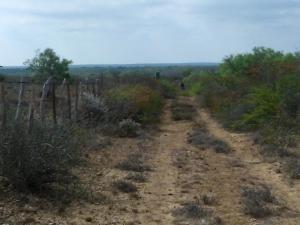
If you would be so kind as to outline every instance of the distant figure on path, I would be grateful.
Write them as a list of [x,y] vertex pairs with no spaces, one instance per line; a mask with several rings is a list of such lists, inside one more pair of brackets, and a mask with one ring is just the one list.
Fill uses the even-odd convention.
[[183,92],[185,89],[185,85],[182,81],[180,84],[180,87]]

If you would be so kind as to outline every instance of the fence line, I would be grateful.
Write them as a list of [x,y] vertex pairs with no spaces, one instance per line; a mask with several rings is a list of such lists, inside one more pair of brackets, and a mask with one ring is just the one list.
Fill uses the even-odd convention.
[[[74,121],[79,122],[79,107],[83,100],[84,93],[90,94],[96,97],[100,96],[103,80],[98,79],[94,80],[76,81],[72,86],[66,79],[61,83],[55,82],[50,76],[44,84],[42,84],[41,92],[37,92],[37,86],[41,86],[41,85],[27,80],[22,77],[19,81],[11,82],[13,81],[4,81],[0,82],[0,107],[1,109],[0,120],[2,127],[5,127],[7,123],[9,111],[15,109],[14,120],[17,122],[22,119],[27,121],[29,133],[31,132],[34,122],[37,119],[44,123],[50,119],[55,126],[59,121],[63,123],[67,120],[69,125]],[[16,107],[10,108],[10,106],[14,104],[16,97],[17,101]],[[15,85],[19,85],[17,91],[15,86],[8,86],[12,84]],[[31,93],[30,97],[26,96],[27,92]],[[23,115],[24,111],[28,111],[25,116]],[[58,116],[57,108],[60,112],[60,116]],[[36,93],[39,93],[38,98],[37,97]],[[38,111],[36,110],[38,105]],[[9,92],[13,91],[13,93]]]

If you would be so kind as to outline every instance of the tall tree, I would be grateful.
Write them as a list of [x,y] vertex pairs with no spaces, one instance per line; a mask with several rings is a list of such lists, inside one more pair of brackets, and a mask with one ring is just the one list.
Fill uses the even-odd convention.
[[73,62],[70,60],[68,60],[64,58],[62,59],[57,55],[53,49],[48,48],[43,51],[44,52],[37,51],[36,56],[32,59],[27,60],[24,64],[28,66],[28,69],[32,72],[35,79],[39,81],[43,81],[47,80],[47,78],[51,76],[54,80],[59,81],[63,80],[64,78],[68,79],[70,78],[69,67],[69,65]]

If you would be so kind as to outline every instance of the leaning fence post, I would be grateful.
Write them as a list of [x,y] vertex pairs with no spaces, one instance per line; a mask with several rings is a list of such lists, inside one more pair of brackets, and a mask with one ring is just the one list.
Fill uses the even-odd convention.
[[18,103],[16,112],[15,117],[16,122],[19,118],[20,110],[22,102],[22,99],[24,91],[24,81],[23,77],[21,77],[20,84],[18,99]]
[[1,83],[1,93],[2,109],[2,127],[5,127],[6,126],[7,116],[7,109],[6,98],[6,94],[5,87],[3,83]]
[[46,97],[49,92],[49,88],[50,88],[49,86],[52,80],[52,77],[49,77],[47,81],[45,82],[43,86],[42,95],[40,101],[40,117],[42,122],[44,122],[45,118],[44,111],[45,106],[44,103]]
[[31,132],[33,126],[34,116],[35,100],[35,87],[33,83],[32,84],[32,96],[29,110],[28,117],[28,132]]

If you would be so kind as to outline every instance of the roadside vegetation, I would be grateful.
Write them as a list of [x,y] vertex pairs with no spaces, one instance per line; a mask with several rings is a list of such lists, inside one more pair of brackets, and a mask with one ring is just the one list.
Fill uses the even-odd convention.
[[233,55],[225,58],[218,71],[209,73],[205,72],[192,73],[183,79],[188,88],[186,94],[191,95],[198,95],[203,105],[208,108],[223,124],[227,128],[239,131],[256,131],[255,141],[263,146],[263,153],[273,156],[279,156],[283,158],[286,165],[287,170],[293,178],[299,177],[300,171],[299,133],[300,129],[300,53],[284,53],[265,48],[254,48],[252,53]]

